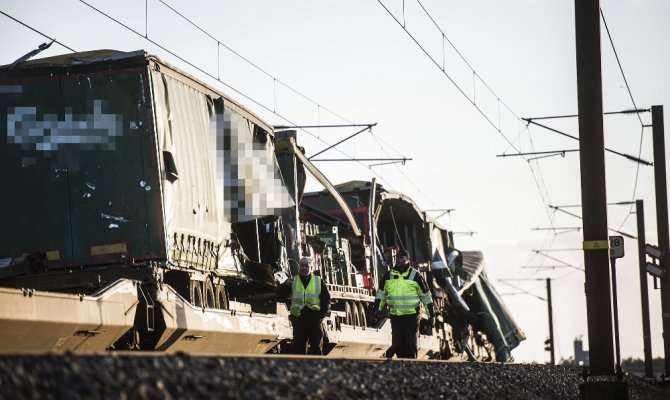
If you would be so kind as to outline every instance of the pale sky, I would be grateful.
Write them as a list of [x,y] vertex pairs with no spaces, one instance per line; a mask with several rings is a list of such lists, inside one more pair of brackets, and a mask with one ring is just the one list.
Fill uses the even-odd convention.
[[[546,297],[544,278],[552,278],[556,359],[573,356],[573,338],[582,335],[588,347],[583,273],[575,268],[532,269],[521,266],[553,266],[561,263],[533,252],[544,249],[552,257],[583,269],[582,232],[572,231],[559,234],[537,228],[581,227],[581,219],[548,209],[546,205],[577,205],[581,203],[578,152],[530,161],[520,157],[495,157],[507,153],[578,149],[578,142],[532,125],[528,130],[520,118],[577,114],[574,2],[561,0],[469,1],[421,0],[433,23],[414,0],[403,0],[273,1],[180,1],[176,0],[114,1],[91,0],[86,2],[140,33],[141,37],[78,1],[1,1],[0,10],[77,51],[107,48],[126,51],[145,49],[232,96],[271,124],[313,124],[377,123],[371,134],[365,132],[319,158],[412,158],[404,165],[368,166],[376,162],[316,162],[332,183],[375,178],[386,187],[408,194],[424,209],[456,209],[438,221],[455,232],[477,232],[471,236],[456,235],[457,248],[484,251],[489,274],[527,338],[512,354],[518,362],[548,362],[542,343],[548,336],[547,303],[534,296]],[[601,6],[637,108],[663,105],[670,109],[670,54],[668,50],[670,3],[665,0],[601,1]],[[608,202],[645,200],[646,242],[656,243],[653,167],[640,166],[619,156],[606,154]],[[640,299],[636,240],[626,239],[626,257],[618,261],[619,313],[622,357],[643,357]],[[605,116],[605,146],[653,162],[651,128],[643,129],[636,115]],[[603,111],[618,111],[634,108],[602,23]],[[48,39],[0,14],[0,34],[4,39],[0,54],[0,64],[9,64]],[[299,140],[309,156],[356,132],[359,128],[301,130]],[[662,356],[660,293],[649,280],[653,356]],[[636,221],[629,206],[608,207],[609,226],[636,235]],[[577,137],[579,133],[574,119],[538,121]],[[39,57],[70,52],[55,43]],[[146,34],[154,42],[203,70],[199,71],[142,37]],[[389,12],[420,42],[434,63],[401,27]],[[167,8],[167,4],[199,26],[207,35]],[[497,279],[529,279],[507,281],[535,297],[505,284]],[[651,113],[642,113],[642,123],[651,124]],[[569,212],[581,214],[580,208],[568,208]],[[322,189],[313,182],[309,190]]]

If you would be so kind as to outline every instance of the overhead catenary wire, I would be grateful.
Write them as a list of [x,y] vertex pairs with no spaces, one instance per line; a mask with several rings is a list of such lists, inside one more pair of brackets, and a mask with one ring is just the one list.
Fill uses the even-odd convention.
[[[298,126],[287,118],[265,106],[249,96],[233,87],[194,64],[186,60],[177,54],[151,39],[147,36],[145,36],[105,13],[82,0],[79,1],[111,20],[146,40],[195,69],[215,80],[232,90],[248,99],[266,110],[276,115],[292,125],[296,127]],[[16,22],[53,41],[73,52],[77,51],[59,42],[45,34],[19,20],[1,11],[0,12]],[[368,168],[379,180],[385,183],[389,187],[393,187],[383,177],[382,175]],[[364,166],[363,161],[357,160],[338,149],[335,150],[349,157],[349,160],[355,161]],[[307,133],[324,143],[329,144],[325,141],[303,129]],[[422,191],[418,192],[430,201],[430,200]],[[374,135],[372,135],[377,141],[382,140]],[[404,158],[402,162],[409,160],[412,158]],[[355,125],[357,124],[347,124],[347,126]],[[365,124],[365,126],[370,126],[370,124]]]
[[[147,33],[143,35],[119,21],[94,7],[84,1],[80,1],[84,4],[116,23],[148,41],[159,48],[206,75],[216,80],[220,83],[263,108],[295,126],[291,121],[273,110],[270,110],[261,103],[216,77],[194,64],[188,61],[159,43],[149,38]],[[74,49],[56,40],[25,23],[2,11],[0,12],[4,15],[21,25],[64,47],[73,52],[77,52]],[[372,172],[380,181],[385,183],[390,187],[392,186],[378,173],[372,170]],[[346,156],[350,157],[349,159],[363,165],[362,161],[357,160],[338,149],[335,150]],[[325,141],[303,129],[307,133],[324,143],[329,144]],[[335,113],[332,114],[337,116]]]
[[[381,139],[381,137],[374,137],[377,139]],[[405,177],[405,178],[410,179],[408,178],[407,178],[406,174]],[[380,178],[381,178],[381,177],[380,176]],[[545,187],[546,187],[546,186],[545,185]],[[547,192],[547,194],[548,194],[548,193]]]
[[[602,8],[600,8],[600,14],[611,46],[628,93],[634,108],[635,109],[639,108],[637,106],[623,69],[622,64],[617,51]],[[644,136],[644,131],[645,125],[642,120],[638,111],[636,114],[641,125],[640,140],[638,154],[638,159],[641,158],[643,140]],[[636,199],[637,188],[639,180],[639,165],[638,163],[636,170],[633,188],[633,192],[631,196],[631,200]],[[634,205],[631,205],[628,213],[624,218],[618,229],[622,228],[629,218],[632,212]]]
[[242,55],[202,28],[190,19],[162,0],[157,0],[173,12],[213,40],[216,41],[218,45],[222,46],[259,71],[276,82],[290,90],[313,104],[339,118],[352,124],[354,124],[346,118],[324,106],[309,97],[271,74],[252,61]]
[[[516,146],[505,134],[502,130],[500,123],[500,105],[504,106],[514,117],[519,123],[520,117],[504,102],[500,98],[482,78],[454,45],[420,1],[416,0],[421,8],[438,30],[444,43],[444,39],[449,43],[473,74],[473,80],[478,78],[497,100],[499,113],[498,118],[498,125],[477,105],[475,93],[471,99],[463,88],[449,75],[444,67],[440,65],[437,61],[408,29],[405,24],[398,19],[381,0],[377,1],[382,7],[396,22],[430,60],[454,86],[471,104],[479,113],[507,142],[517,153],[522,153]],[[528,165],[531,170],[545,208],[545,212],[549,215],[550,211],[547,206],[549,204],[548,195],[548,191],[539,164],[533,166],[525,156],[523,158],[528,161]],[[404,19],[404,2],[403,4],[403,21]]]
[[[552,201],[545,181],[538,164],[537,158],[533,161],[535,161],[537,168],[538,172],[536,176],[536,170],[532,167],[531,163],[532,159],[528,159],[527,162],[531,171],[531,174],[543,204],[545,212],[548,218],[549,223],[553,228],[553,216],[548,206]],[[533,150],[536,150],[532,135],[530,135],[530,131],[526,125],[526,129],[528,132],[529,141]]]
[[[279,83],[317,106],[319,110],[323,109],[337,117],[351,123],[349,120],[323,106],[285,83],[263,69],[255,63],[240,54],[225,44],[210,33],[203,29],[197,24],[163,0],[158,1],[181,18],[206,35],[217,43],[217,53],[220,45],[225,48],[267,76],[272,78],[274,83]],[[178,56],[173,52],[169,51],[166,47],[160,45],[148,37],[148,27],[145,34],[145,39],[202,72],[206,74],[210,77],[220,82],[241,95],[270,112],[289,122],[287,118],[276,112],[275,108],[271,109],[240,91],[223,82],[219,77],[215,77],[211,74],[186,61],[183,57]],[[409,181],[419,194],[429,200],[433,204],[435,203],[427,197],[407,175],[401,172],[404,178]],[[379,174],[375,172],[375,175],[382,181],[386,183],[386,180]],[[307,131],[304,131],[309,134],[325,143],[321,138]],[[511,113],[511,109],[498,98],[499,106],[501,102]],[[80,1],[97,11],[103,13],[84,1]],[[481,82],[490,90],[490,87],[480,78]],[[126,26],[124,26],[140,36],[143,36]],[[487,118],[493,127],[496,125],[488,118]],[[145,20],[148,21],[148,15],[145,16]],[[120,22],[112,18],[115,22],[120,23]],[[511,146],[514,145],[507,139]],[[148,6],[145,11],[148,14]],[[496,127],[500,132],[500,126]],[[355,158],[347,155],[353,160]],[[343,155],[344,153],[338,149]]]
[[[605,17],[603,10],[600,7],[600,12],[603,23],[605,27],[608,38],[612,48],[623,79],[629,95],[634,108],[637,110],[637,107],[625,74],[620,60],[612,37],[607,23]],[[638,118],[641,125],[644,125],[638,111],[636,114]]]
[[[168,49],[167,46],[164,46],[152,39],[149,39],[148,28],[143,35],[133,30],[134,29],[130,29],[132,32],[145,39],[184,62],[213,78],[213,75],[208,73],[194,64],[187,61],[182,57]],[[241,91],[224,82],[220,79],[215,79],[236,92],[267,110],[272,112],[277,110],[271,110],[267,107],[264,107],[262,103],[256,101]],[[415,187],[420,195],[430,200],[427,195],[416,186],[416,185],[405,173],[401,172],[403,176],[411,185]],[[386,149],[391,147],[380,137],[375,136],[374,137],[376,141],[384,143]],[[127,29],[129,29],[129,27],[113,18],[111,18],[114,22],[119,23]],[[279,113],[273,112],[276,115],[290,122]],[[374,174],[383,181],[386,180],[379,174]],[[76,50],[66,46],[71,52]],[[394,148],[393,150],[397,152]]]
[[[611,150],[607,148],[604,150],[621,156],[637,163],[636,168],[635,179],[633,187],[633,192],[632,199],[636,197],[637,188],[639,177],[639,168],[640,164],[651,166],[653,163],[641,159],[642,142],[643,138],[643,132],[646,125],[642,125],[642,131],[640,135],[640,143],[637,157]],[[552,119],[577,117],[578,115],[570,114],[572,115],[565,115],[544,117],[524,118],[522,119],[529,124],[534,124],[551,131],[574,139],[579,140],[579,138],[565,133],[558,130],[536,122],[535,120]],[[629,114],[636,113],[639,119],[639,114],[643,112],[649,112],[651,109],[639,109],[635,108],[631,110],[627,110],[603,113],[606,115],[617,114]],[[630,206],[629,212],[618,227],[617,231],[623,227],[629,218],[633,211],[633,205]],[[549,157],[548,155],[543,157],[535,157],[534,159]],[[632,201],[631,204],[635,204]]]
[[[253,67],[280,84],[315,105],[316,105],[319,111],[323,109],[338,118],[348,123],[347,126],[357,126],[357,124],[353,124],[350,120],[327,108],[280,80],[250,60],[223,43],[201,27],[178,11],[164,2],[160,0],[159,1],[171,10],[217,43],[231,52]],[[147,37],[145,39],[209,76],[211,78],[216,80],[263,108],[263,109],[276,115],[294,126],[299,126],[292,122],[275,110],[250,97],[241,91],[231,86],[220,79],[194,65]],[[351,161],[357,162],[360,165],[365,167],[370,171],[382,182],[389,188],[393,187],[388,180],[383,177],[380,172],[374,171],[364,165],[362,161],[336,148],[335,150],[347,157]],[[432,204],[434,203],[426,194],[420,191],[415,183],[396,165],[396,167],[403,177],[416,189],[418,194],[422,196]],[[390,148],[397,154],[402,154],[390,146],[379,137],[370,131],[371,137],[378,142],[382,142],[386,146]],[[305,129],[299,128],[316,139],[327,145],[331,145],[318,135],[313,134]],[[105,14],[83,1],[79,0],[83,3],[104,15]],[[406,160],[410,160],[412,158],[402,157]],[[125,27],[136,33],[131,28]]]
[[[291,125],[297,126],[297,124],[290,120],[285,116],[271,109],[257,100],[239,90],[198,66],[187,60],[161,44],[148,37],[145,37],[140,33],[125,24],[102,11],[83,0],[79,1],[95,11],[135,34],[139,36],[176,58],[202,73],[215,80],[267,111],[277,116]],[[306,133],[325,144],[330,146],[330,144],[316,135],[304,129],[301,129]],[[392,186],[377,172],[373,171],[374,175],[390,187]],[[355,158],[339,149],[335,150],[351,159]],[[367,168],[364,163],[360,161],[355,161],[364,167]],[[349,120],[344,119],[345,121],[350,122]]]
[[[583,219],[582,217],[576,214],[567,211],[558,206],[557,206],[550,205],[548,206],[557,211],[561,211],[561,212],[579,219]],[[633,239],[637,239],[637,237],[628,233],[622,231],[618,229],[610,228],[608,226],[608,230],[618,233],[626,237]]]
[[[563,115],[555,115],[549,116],[535,117],[523,118],[524,121],[533,120],[559,119],[570,118],[576,118],[580,116],[577,114],[567,114]],[[651,109],[638,109],[636,108],[634,109],[618,111],[604,112],[603,115],[631,114],[637,114],[645,112],[651,112]]]
[[565,149],[561,150],[551,150],[547,151],[527,152],[521,153],[501,154],[495,156],[497,157],[507,157],[516,156],[539,155],[559,155],[563,156],[569,152],[578,152],[578,149]]
[[[348,126],[370,126],[368,125],[355,124],[346,118],[315,101],[271,74],[218,39],[180,12],[162,0],[158,1],[173,12],[213,40],[217,42],[217,49],[222,46],[259,71],[269,77],[273,79],[273,83],[278,83],[315,105],[317,106],[319,113],[323,109],[333,115],[349,123]],[[348,157],[352,161],[358,161],[359,165],[364,159],[358,160],[351,156]],[[379,174],[375,173],[376,176],[388,185],[388,181],[382,178]],[[295,128],[300,128],[304,129],[310,127],[323,127],[321,126],[302,126],[304,127],[295,126]],[[328,148],[336,147],[340,142],[334,145],[330,145]],[[408,158],[403,157],[403,166]],[[391,149],[398,154],[402,154],[395,149]],[[282,125],[281,129],[290,128]],[[371,136],[376,137],[370,129]],[[274,106],[272,112],[276,111]],[[339,125],[328,125],[336,127]],[[320,139],[320,135],[315,137]],[[391,187],[390,183],[388,186]],[[327,144],[324,140],[323,142]]]
[[553,256],[551,256],[545,253],[546,250],[533,250],[536,254],[541,255],[544,257],[562,264],[566,266],[574,268],[583,272],[584,272],[584,269],[583,269],[565,261],[560,259]]
[[325,158],[321,159],[315,159],[307,158],[313,162],[331,162],[354,161],[359,161],[364,162],[379,161],[400,162],[404,164],[407,161],[411,161],[413,158],[400,158],[396,159],[390,158],[358,158],[336,159],[329,159]]
[[[276,115],[293,126],[298,126],[286,117],[264,105],[260,102],[248,95],[211,74],[163,45],[150,38],[149,37],[147,28],[144,35],[102,11],[82,0],[79,1],[112,21],[156,46],[162,50],[193,68],[215,80],[262,108]],[[77,52],[74,48],[68,46],[4,12],[0,11],[4,15],[21,25],[62,46],[72,52]],[[282,82],[282,84],[297,94],[310,101],[318,105],[319,109],[323,108],[335,116],[349,123],[348,125],[352,125],[351,121],[328,109],[310,99],[291,87]],[[393,186],[379,173],[368,168],[378,179],[389,187]],[[371,136],[378,142],[382,143],[398,154],[401,154],[380,138],[371,133]],[[228,49],[251,64],[260,69],[257,65],[242,56],[238,53],[224,45]],[[330,144],[308,131],[303,129],[306,133],[325,144]],[[355,158],[336,148],[337,151],[353,160]],[[422,191],[417,192],[434,204]],[[361,165],[365,167],[362,161],[354,160]],[[187,21],[197,27],[191,20]],[[409,180],[404,173],[401,172],[405,178]],[[262,71],[270,76],[272,76],[263,70]],[[148,16],[144,19],[148,22]]]
[[[439,64],[424,47],[404,25],[398,19],[386,6],[381,0],[377,0],[378,2],[387,12],[402,28],[407,34],[431,61],[436,67],[441,70],[444,75],[456,88],[474,107],[480,114],[508,143],[511,146],[516,150],[520,152],[512,142],[492,120],[484,112],[477,104],[455,81]],[[518,119],[519,117],[510,109],[505,105],[512,114]],[[491,92],[495,95],[496,99],[500,102],[500,98],[492,90]],[[486,87],[490,89],[483,80],[479,80],[486,85]],[[428,15],[428,13],[422,5],[421,6]],[[479,77],[474,70],[472,70],[478,78]],[[440,30],[441,34],[445,34]]]
[[[626,155],[623,156],[634,161],[638,161],[635,176],[633,188],[633,193],[630,199],[635,199],[639,180],[639,163],[641,159],[642,147],[644,135],[644,128],[648,126],[643,123],[640,113],[651,111],[648,109],[639,109],[635,101],[618,53],[611,33],[602,8],[600,8],[600,15],[618,66],[620,72],[627,90],[630,99],[633,106],[633,110],[627,110],[615,112],[605,112],[604,115],[617,114],[636,114],[641,126],[640,141],[638,148],[638,153],[637,157]],[[577,115],[564,115],[562,116],[556,116],[524,119],[529,123],[533,120],[572,117]],[[631,205],[629,212],[618,227],[619,231],[627,221],[632,213],[633,205]],[[538,125],[550,130],[554,129],[535,123]],[[647,165],[651,165],[651,163],[644,162]],[[553,130],[558,133],[563,133],[555,130]]]
[[523,293],[534,297],[540,300],[544,301],[548,300],[546,298],[542,297],[531,292],[527,290],[521,288],[517,286],[510,283],[508,282],[511,280],[517,280],[515,279],[498,279],[498,281],[515,289],[518,290]]
[[[405,20],[404,15],[405,11],[404,2],[403,3],[403,22],[402,24],[394,14],[379,0],[378,1],[380,4],[406,32],[410,37],[431,60],[435,65],[439,67],[438,63],[408,30],[407,26],[404,22]],[[421,8],[438,30],[442,36],[443,46],[446,39],[449,42],[468,67],[473,71],[473,78],[477,76],[477,75],[473,68],[448,39],[433,17],[429,13],[420,0],[416,0]],[[633,196],[635,196],[639,172],[639,163],[645,163],[650,166],[651,164],[641,159],[641,151],[642,135],[641,137],[640,146],[637,157],[609,150],[608,151],[622,156],[630,160],[637,162],[637,169],[635,183],[633,191]],[[539,179],[534,172],[532,173],[544,202],[547,213],[549,213],[547,206],[549,202],[545,201],[544,192],[548,197],[548,192],[543,178],[539,172]],[[441,69],[447,77],[456,87],[475,107],[481,114],[483,114],[482,110],[477,106],[475,101],[471,99],[467,95],[462,89],[446,72],[444,68],[444,49],[443,52],[443,65]],[[641,121],[641,119],[628,84],[619,59],[618,55],[615,50],[615,54],[622,74],[626,83],[634,108],[639,120]],[[507,138],[499,129],[500,125],[496,128],[506,139],[518,153],[521,153]],[[608,27],[606,27],[613,49],[615,49],[614,44]],[[530,163],[531,160],[537,160],[538,157],[531,159],[526,159],[533,172],[534,170]],[[495,127],[495,124],[485,115],[483,115],[488,122]],[[603,16],[603,22],[605,22],[604,15],[601,9],[601,13]],[[545,190],[540,189],[541,183],[545,189]],[[627,217],[623,221],[621,227],[626,221]],[[500,102],[499,96],[496,96],[497,100]],[[489,90],[491,88],[486,85]]]
[[16,22],[46,38],[71,51],[72,52],[77,52],[74,49],[53,38],[34,28],[19,20],[0,10],[0,13],[11,19]]
[[[649,166],[653,166],[653,163],[634,156],[616,151],[605,147],[604,150],[611,153],[618,155],[635,162],[643,164]],[[579,141],[579,137],[572,135],[568,134],[557,129],[553,128],[547,126],[536,122],[530,119],[522,118],[530,124],[534,124],[550,131],[572,139]]]

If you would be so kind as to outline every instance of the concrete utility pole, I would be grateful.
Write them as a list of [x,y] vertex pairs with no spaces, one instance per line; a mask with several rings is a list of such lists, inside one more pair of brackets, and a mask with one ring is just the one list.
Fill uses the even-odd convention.
[[636,200],[637,233],[638,239],[639,270],[642,314],[643,345],[645,368],[645,378],[653,378],[651,342],[650,324],[649,307],[646,262],[646,257],[645,246],[646,242],[645,235],[644,210],[643,200]]
[[[664,255],[660,261],[660,266],[666,269],[670,268],[670,241],[668,223],[668,211],[664,133],[663,106],[658,105],[652,107],[653,142],[655,186],[657,221],[658,247],[664,251]],[[665,375],[670,377],[670,274],[667,273],[660,278],[661,286],[661,296],[662,318],[665,364]]]
[[580,151],[581,189],[584,238],[585,283],[591,375],[614,375],[614,352],[610,285],[605,173],[603,127],[599,0],[575,0],[576,42]]

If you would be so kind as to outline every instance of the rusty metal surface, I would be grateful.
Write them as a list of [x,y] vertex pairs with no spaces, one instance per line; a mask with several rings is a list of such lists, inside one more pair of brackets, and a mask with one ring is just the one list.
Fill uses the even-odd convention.
[[138,303],[136,282],[128,280],[119,280],[102,291],[90,296],[76,295],[17,289],[0,288],[0,326],[2,330],[0,337],[0,354],[11,354],[50,351],[54,352],[71,351],[79,353],[87,353],[104,351],[133,326],[136,308]]

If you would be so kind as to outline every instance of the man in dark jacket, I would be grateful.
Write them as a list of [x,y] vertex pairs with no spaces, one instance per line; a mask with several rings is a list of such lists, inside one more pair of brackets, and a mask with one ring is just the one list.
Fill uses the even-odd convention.
[[434,322],[434,312],[431,294],[425,281],[418,271],[410,266],[409,252],[402,250],[397,253],[395,266],[382,277],[377,291],[375,303],[375,310],[381,311],[388,304],[392,330],[392,348],[398,358],[417,358],[417,342],[420,314],[420,307],[425,307],[429,320],[429,330],[431,330]]
[[[299,275],[285,282],[276,290],[279,296],[285,298],[290,294],[291,301],[290,306],[290,318],[293,328],[293,346],[296,354],[303,354],[322,355],[323,340],[322,319],[326,316],[329,309],[330,296],[326,286],[321,277],[312,273],[311,259],[307,257],[302,257],[299,263]],[[309,353],[306,349],[309,341]]]

